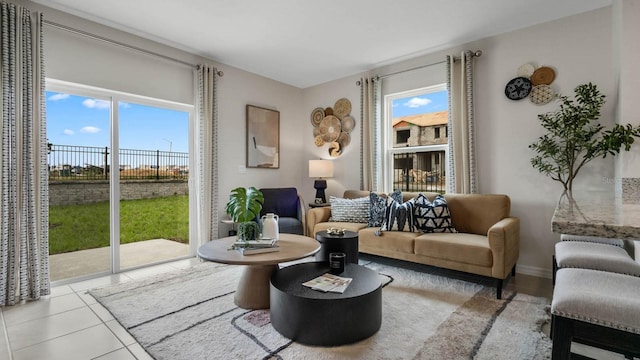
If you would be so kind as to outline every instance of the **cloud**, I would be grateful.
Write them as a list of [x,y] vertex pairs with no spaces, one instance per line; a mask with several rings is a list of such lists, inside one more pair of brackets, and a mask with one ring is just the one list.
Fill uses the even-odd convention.
[[71,95],[67,94],[61,93],[57,93],[53,95],[51,95],[48,99],[48,100],[53,101],[57,101],[66,99]]
[[406,106],[410,108],[416,108],[429,105],[432,101],[432,100],[425,98],[415,97],[403,104]]
[[119,106],[126,109],[131,108],[131,105],[129,103],[125,102],[119,102]]
[[66,129],[62,132],[66,135],[74,135],[75,132],[74,131],[69,129]]
[[102,130],[96,127],[90,126],[86,126],[82,128],[81,127],[80,132],[85,133],[97,133],[101,131]]
[[110,101],[94,99],[87,99],[82,102],[82,103],[85,107],[89,108],[102,109],[109,109],[110,107]]

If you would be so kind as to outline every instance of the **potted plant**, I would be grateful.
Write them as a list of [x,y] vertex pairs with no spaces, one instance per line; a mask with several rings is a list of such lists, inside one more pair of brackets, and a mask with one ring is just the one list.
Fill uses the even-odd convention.
[[241,187],[231,190],[229,201],[226,206],[226,212],[234,222],[239,223],[238,228],[238,240],[255,240],[259,238],[260,230],[258,223],[254,221],[259,215],[264,201],[264,197],[261,191],[253,187],[247,189]]
[[548,131],[536,141],[528,147],[538,154],[531,159],[531,165],[541,173],[563,184],[565,191],[571,193],[573,182],[580,170],[589,162],[597,157],[616,156],[624,146],[625,151],[629,151],[635,137],[640,137],[640,126],[634,128],[629,124],[624,125],[616,124],[609,130],[604,130],[604,126],[597,122],[600,115],[600,110],[605,101],[605,95],[601,94],[596,85],[590,83],[580,85],[575,88],[575,100],[571,100],[566,96],[560,96],[561,105],[559,109],[554,112],[538,115],[541,125]]

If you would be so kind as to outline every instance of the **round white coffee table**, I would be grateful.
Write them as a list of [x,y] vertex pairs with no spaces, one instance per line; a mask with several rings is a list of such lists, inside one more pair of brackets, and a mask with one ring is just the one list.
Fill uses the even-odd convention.
[[227,237],[211,241],[199,247],[197,253],[199,257],[205,260],[232,265],[244,265],[245,267],[237,288],[234,299],[234,303],[241,308],[250,309],[264,309],[270,307],[270,278],[272,273],[279,268],[277,264],[284,262],[291,261],[314,255],[320,248],[320,243],[314,239],[305,236],[290,234],[280,234],[278,242],[280,251],[260,254],[244,255],[237,251],[228,249],[236,241],[236,237]]

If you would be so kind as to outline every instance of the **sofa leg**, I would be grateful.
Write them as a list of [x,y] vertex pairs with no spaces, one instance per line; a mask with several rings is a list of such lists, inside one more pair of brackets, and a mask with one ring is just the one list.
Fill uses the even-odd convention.
[[512,269],[511,272],[512,277],[516,276],[516,266],[515,263]]
[[496,297],[499,301],[500,300],[502,299],[502,295],[503,279],[497,279],[496,288]]

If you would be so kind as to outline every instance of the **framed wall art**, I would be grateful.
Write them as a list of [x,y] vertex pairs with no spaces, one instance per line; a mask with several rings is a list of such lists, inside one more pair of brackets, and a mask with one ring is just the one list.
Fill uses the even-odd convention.
[[259,107],[251,105],[246,105],[246,112],[247,135],[246,142],[246,166],[249,168],[264,168],[279,169],[279,111]]

